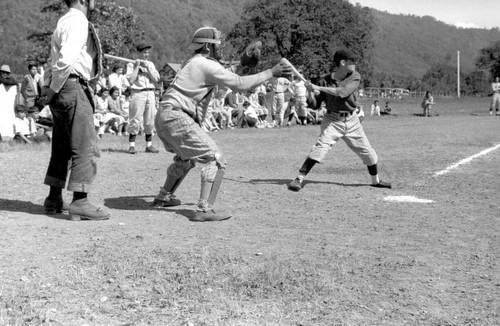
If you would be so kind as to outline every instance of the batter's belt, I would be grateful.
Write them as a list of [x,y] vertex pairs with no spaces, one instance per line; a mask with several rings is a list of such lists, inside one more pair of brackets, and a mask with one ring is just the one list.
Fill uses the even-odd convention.
[[327,112],[335,117],[340,118],[347,118],[351,116],[354,112],[355,111],[333,111],[327,110]]

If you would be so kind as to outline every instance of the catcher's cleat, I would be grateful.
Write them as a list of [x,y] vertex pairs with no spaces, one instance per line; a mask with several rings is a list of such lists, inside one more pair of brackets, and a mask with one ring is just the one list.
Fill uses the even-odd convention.
[[137,154],[137,151],[134,146],[130,146],[127,152],[127,153],[132,154]]
[[177,199],[175,196],[171,195],[170,198],[167,198],[163,200],[161,199],[155,198],[153,202],[153,206],[156,207],[168,207],[177,206],[181,205],[181,200]]
[[145,152],[148,153],[159,153],[159,150],[154,147],[152,145],[148,147],[146,147]]
[[373,187],[380,188],[386,188],[391,189],[392,187],[391,183],[382,181],[380,181],[380,182],[376,184],[372,184],[371,186]]
[[217,221],[221,221],[226,220],[232,217],[232,215],[228,213],[216,213],[214,209],[210,209],[208,210],[196,210],[193,215],[189,218],[190,221],[195,222],[202,222]]
[[303,179],[297,178],[295,178],[289,185],[288,183],[288,188],[289,190],[298,192],[303,186]]

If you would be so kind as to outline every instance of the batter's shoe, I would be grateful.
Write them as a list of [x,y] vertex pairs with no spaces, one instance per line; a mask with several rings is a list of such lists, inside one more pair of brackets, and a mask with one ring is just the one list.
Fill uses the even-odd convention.
[[155,147],[151,146],[147,146],[149,147],[146,147],[145,152],[148,153],[159,153],[159,149],[158,151]]
[[69,205],[68,210],[69,215],[69,219],[73,221],[88,220],[106,220],[110,218],[110,213],[94,206],[89,202],[87,198],[83,198],[75,201]]
[[61,213],[68,210],[68,205],[61,199],[62,200],[53,201],[51,200],[47,197],[44,202],[44,213],[47,214],[56,214]]
[[392,187],[391,183],[382,181],[379,181],[379,183],[370,185],[373,187],[380,188],[386,188],[391,189]]
[[177,206],[181,205],[181,200],[178,199],[174,196],[170,196],[170,198],[167,198],[163,200],[161,199],[155,198],[153,202],[153,206],[156,207],[168,207]]
[[213,209],[205,210],[196,210],[193,215],[189,218],[190,221],[195,222],[202,222],[221,221],[226,220],[232,217],[232,215],[228,213],[216,213],[214,209],[212,208]]
[[298,192],[303,186],[303,179],[297,178],[295,178],[289,185],[288,183],[288,188],[289,190]]
[[134,146],[130,146],[127,152],[130,154],[137,154],[137,151]]

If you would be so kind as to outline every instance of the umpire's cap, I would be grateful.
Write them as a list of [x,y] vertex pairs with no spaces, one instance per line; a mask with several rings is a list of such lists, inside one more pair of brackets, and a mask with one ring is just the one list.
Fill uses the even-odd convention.
[[221,44],[221,33],[216,28],[212,27],[202,27],[197,30],[194,34],[191,43],[188,47],[188,49],[193,50],[198,50],[207,43],[217,44]]
[[355,62],[357,61],[358,57],[351,51],[347,49],[342,49],[335,52],[333,60],[334,60],[335,65],[339,65],[341,60],[351,60]]

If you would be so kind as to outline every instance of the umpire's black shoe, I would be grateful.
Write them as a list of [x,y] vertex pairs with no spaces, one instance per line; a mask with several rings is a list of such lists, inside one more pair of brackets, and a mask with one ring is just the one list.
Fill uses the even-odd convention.
[[392,187],[391,183],[382,181],[378,181],[380,182],[376,184],[372,184],[372,187],[381,188],[386,188],[391,189]]
[[137,151],[134,146],[130,146],[127,152],[130,154],[137,154]]
[[47,197],[44,202],[44,213],[47,214],[56,214],[61,213],[68,210],[68,206],[62,199],[54,201],[50,199]]
[[288,188],[289,190],[298,192],[303,186],[303,179],[297,178],[295,178],[289,185],[288,183]]

